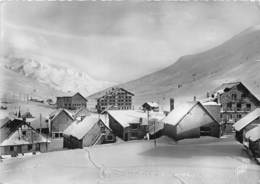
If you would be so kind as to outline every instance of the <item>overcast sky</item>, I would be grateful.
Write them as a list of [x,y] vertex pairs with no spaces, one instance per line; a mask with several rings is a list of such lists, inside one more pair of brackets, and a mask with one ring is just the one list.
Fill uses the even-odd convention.
[[50,62],[61,65],[70,65],[81,71],[85,72],[98,79],[116,82],[123,82],[134,79],[149,73],[156,71],[174,63],[181,55],[192,54],[206,50],[219,44],[251,26],[260,24],[260,10],[255,3],[221,2],[216,3],[210,2],[205,3],[191,2],[73,2],[6,2],[2,8],[2,12],[1,23],[2,27],[1,42],[5,44],[6,51],[13,51],[21,53],[29,57],[35,58],[42,62]]

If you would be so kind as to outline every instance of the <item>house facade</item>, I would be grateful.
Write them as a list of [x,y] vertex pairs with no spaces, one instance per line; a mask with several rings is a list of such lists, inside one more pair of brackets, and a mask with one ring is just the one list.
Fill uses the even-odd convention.
[[81,93],[76,93],[75,95],[71,96],[69,96],[57,97],[57,101],[56,102],[57,108],[63,108],[73,110],[82,108],[86,108],[87,106],[87,99],[80,94]]
[[50,127],[51,137],[54,138],[59,138],[63,137],[63,132],[74,120],[73,116],[68,110],[64,109],[59,109],[51,113],[49,118],[50,120]]
[[88,115],[90,116],[86,116],[83,120],[75,120],[64,132],[64,147],[67,148],[71,149],[80,148],[86,147],[98,144],[102,144],[110,142],[115,142],[115,139],[116,140],[114,135],[111,131],[102,121],[97,115]]
[[132,98],[134,95],[134,94],[122,88],[112,88],[111,90],[104,92],[106,93],[100,96],[102,97],[97,98],[97,103],[96,108],[99,113],[105,110],[112,110],[110,109],[119,110],[123,110],[132,109]]
[[108,111],[109,122],[109,126],[112,130],[115,135],[119,137],[125,141],[136,140],[143,139],[148,132],[148,129],[147,114],[141,111],[127,110],[110,110],[112,111]]
[[240,82],[235,82],[231,83],[225,83],[223,84],[219,87],[214,90],[211,95],[215,102],[221,104],[221,112],[220,114],[221,120],[226,126],[227,132],[231,131],[230,129],[235,122],[236,122],[247,114],[255,109],[260,106],[260,101]]
[[216,120],[203,106],[200,102],[188,102],[182,104],[178,106],[173,110],[162,120],[164,123],[164,128],[162,134],[170,137],[174,139],[175,140],[179,140],[187,138],[198,138],[201,136],[207,136],[220,137],[220,126],[218,122]]
[[18,118],[12,119],[7,118],[2,120],[1,119],[0,136],[1,136],[0,143],[0,149],[1,155],[9,155],[16,156],[20,154],[31,152],[46,152],[48,149],[49,140],[40,134],[28,124],[23,120]]
[[159,105],[155,102],[145,102],[142,106],[143,110],[146,111],[152,111],[159,112]]

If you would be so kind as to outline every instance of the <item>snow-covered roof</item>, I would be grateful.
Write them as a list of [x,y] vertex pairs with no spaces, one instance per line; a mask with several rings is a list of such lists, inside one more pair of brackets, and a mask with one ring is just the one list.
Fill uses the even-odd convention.
[[252,141],[256,141],[260,139],[260,125],[257,125],[257,126],[248,131],[245,135],[245,137],[251,140]]
[[56,118],[61,112],[65,112],[72,120],[73,118],[73,113],[66,109],[58,109],[54,111],[50,114],[50,119],[52,119],[52,120]]
[[77,120],[73,121],[69,127],[67,127],[63,133],[63,134],[68,135],[70,135],[77,138],[78,139],[82,139],[87,133],[99,120],[99,118],[97,114],[94,114],[87,116],[81,121]]
[[158,108],[159,107],[158,103],[154,102],[147,102],[142,105],[147,104],[151,107]]
[[217,106],[215,105],[219,106],[221,105],[213,101],[208,101],[206,102],[202,102],[202,105],[211,106],[212,105],[213,106]]
[[200,102],[196,101],[191,101],[193,102],[187,102],[177,106],[163,119],[162,120],[164,123],[174,125],[174,126],[178,124],[191,110],[194,106],[198,105],[206,112],[207,112],[210,117],[213,120],[217,122],[214,118],[203,106]]
[[140,123],[140,119],[142,118],[142,124],[148,124],[147,121],[147,113],[143,112],[144,111],[134,110],[110,110],[112,111],[108,111],[108,115],[109,114],[119,123],[124,127],[127,127],[131,125],[129,124],[136,123]]
[[190,111],[190,109],[196,105],[197,105],[198,102],[187,102],[185,103],[184,103],[175,107],[162,121],[167,124],[176,125],[177,125],[182,118]]
[[49,118],[45,117],[41,116],[43,117],[28,118],[26,120],[27,123],[30,123],[31,126],[36,129],[41,128],[48,128],[48,119]]
[[18,130],[16,131],[10,136],[1,143],[0,146],[7,146],[20,145],[29,144],[36,143],[51,142],[44,137],[38,133],[33,130],[34,131],[33,142],[30,135],[29,138],[22,136],[21,137],[21,133],[18,132]]
[[253,111],[249,113],[234,124],[233,126],[236,131],[240,131],[241,130],[246,126],[255,120],[260,117],[260,108],[258,108]]

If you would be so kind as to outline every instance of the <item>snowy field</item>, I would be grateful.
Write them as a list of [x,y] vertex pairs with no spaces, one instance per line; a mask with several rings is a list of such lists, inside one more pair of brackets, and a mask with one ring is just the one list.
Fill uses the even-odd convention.
[[176,143],[167,138],[160,138],[157,142],[156,148],[153,141],[135,141],[131,142],[106,145],[100,145],[89,148],[46,153],[22,158],[13,158],[5,159],[0,164],[0,183],[38,183],[100,183],[124,184],[143,183],[165,183],[188,184],[221,184],[219,183],[234,184],[260,184],[260,166],[250,159],[244,150],[242,145],[238,144],[233,138],[229,137],[219,139],[208,137],[204,137],[199,139],[185,140]]

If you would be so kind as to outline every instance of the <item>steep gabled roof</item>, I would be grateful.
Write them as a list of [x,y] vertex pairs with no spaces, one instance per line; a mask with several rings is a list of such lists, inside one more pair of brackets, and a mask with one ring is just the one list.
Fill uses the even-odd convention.
[[52,112],[49,117],[50,117],[50,120],[54,120],[60,113],[65,112],[65,113],[69,118],[73,120],[74,118],[73,119],[73,114],[66,109],[57,109],[57,110]]
[[158,103],[154,102],[146,102],[141,106],[144,106],[146,104],[151,107],[156,108],[160,107],[159,106]]
[[239,81],[240,82],[236,82],[224,83],[215,89],[213,90],[211,94],[221,93],[219,94],[225,93],[223,92],[227,89],[231,89],[236,86],[240,85],[241,86],[251,94],[254,99],[255,97],[255,99],[259,104],[260,102],[256,95],[252,93],[252,91],[247,88],[249,87],[246,87],[243,83]]
[[175,126],[179,124],[185,116],[191,112],[194,107],[198,105],[199,106],[203,109],[203,111],[207,113],[210,118],[215,122],[218,123],[215,119],[205,108],[201,103],[197,101],[192,101],[194,102],[187,102],[175,107],[162,121],[167,124],[169,124]]
[[76,94],[71,97],[73,97],[77,95],[81,96],[86,102],[88,101],[85,97],[78,92]]
[[260,108],[258,108],[253,111],[249,113],[234,124],[233,126],[236,131],[240,131],[241,130],[248,125],[258,118],[260,117]]
[[96,115],[89,115],[91,116],[87,116],[82,120],[76,120],[72,122],[70,126],[67,127],[63,133],[63,134],[67,135],[72,136],[80,140],[81,139],[88,133],[95,124],[99,121],[99,117]]
[[246,138],[254,142],[255,141],[260,140],[260,125],[257,125],[257,126],[248,131],[245,135]]

